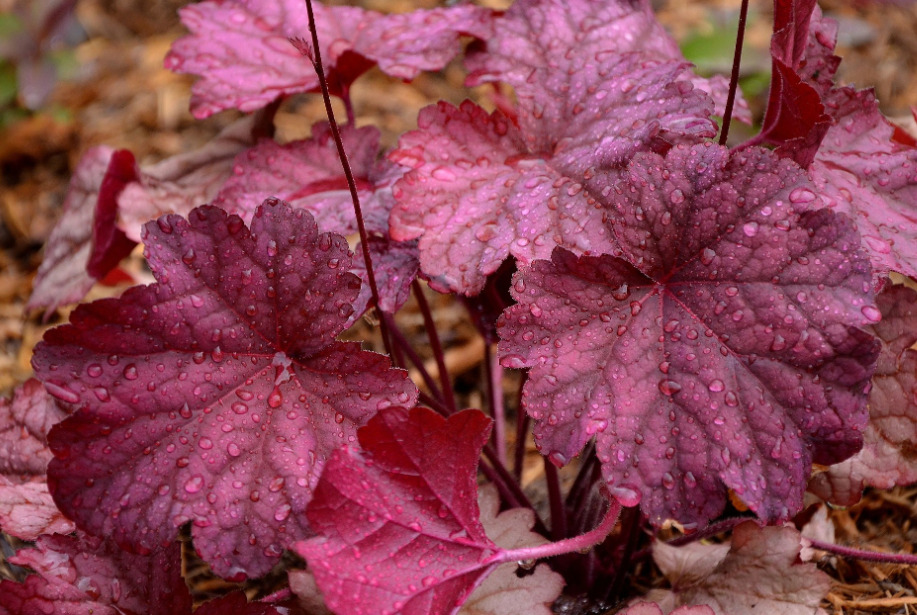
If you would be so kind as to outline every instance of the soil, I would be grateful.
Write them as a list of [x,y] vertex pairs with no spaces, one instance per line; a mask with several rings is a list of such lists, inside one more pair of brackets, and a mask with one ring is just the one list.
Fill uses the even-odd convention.
[[[161,62],[172,41],[184,33],[175,14],[183,0],[80,0],[77,9],[82,41],[63,52],[65,71],[47,101],[39,111],[24,112],[13,103],[0,108],[0,354],[0,393],[6,393],[30,376],[31,351],[46,329],[67,320],[67,310],[59,310],[47,320],[24,309],[42,253],[42,246],[59,215],[70,176],[82,153],[100,143],[132,150],[142,165],[201,146],[239,115],[228,111],[204,121],[195,121],[187,110],[193,78],[164,71]],[[875,88],[884,112],[912,133],[915,125],[910,110],[917,100],[917,3],[826,1],[824,10],[842,22],[840,81]],[[399,134],[413,127],[418,109],[442,98],[457,103],[470,94],[462,86],[463,71],[457,62],[438,74],[423,75],[412,84],[404,84],[373,70],[356,83],[353,93],[358,125],[373,123],[383,129],[385,145],[394,145]],[[819,564],[836,582],[823,605],[829,613],[917,613],[917,568],[866,563],[824,555]],[[869,491],[857,506],[829,511],[838,543],[880,551],[913,553],[917,537],[917,488],[897,488],[890,491]],[[463,315],[463,310],[447,298],[430,296],[463,404],[473,408],[485,405],[480,376],[485,346]],[[660,0],[655,3],[661,18],[679,39],[714,35],[738,13],[734,0]],[[325,117],[319,98],[300,96],[285,102],[277,116],[278,136],[282,141],[306,136],[312,123]],[[770,26],[768,6],[756,4],[746,50],[747,76],[769,69],[766,60]],[[187,577],[200,598],[228,588],[195,562],[192,549],[186,549]],[[437,5],[433,0],[363,0],[364,6],[390,12]],[[415,305],[409,305],[399,316],[406,331],[416,336],[423,355],[422,320]],[[543,471],[539,456],[532,450],[523,475],[533,494],[538,496]],[[641,587],[663,584],[657,571],[645,564],[634,581]],[[247,585],[251,596],[271,591],[277,578]],[[88,299],[118,294],[124,287],[98,285]],[[364,322],[357,334],[378,347],[376,328]],[[765,91],[750,99],[752,110],[762,113]],[[9,10],[15,2],[33,0],[0,0],[0,11]],[[139,249],[128,267],[143,268]],[[504,8],[509,1],[491,0],[488,5]],[[509,391],[519,385],[507,381]],[[482,91],[470,95],[483,99]]]

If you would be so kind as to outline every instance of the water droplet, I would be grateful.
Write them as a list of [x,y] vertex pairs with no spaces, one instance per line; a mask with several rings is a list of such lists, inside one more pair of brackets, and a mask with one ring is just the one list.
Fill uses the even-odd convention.
[[270,257],[275,257],[278,252],[278,248],[276,240],[269,240],[267,246],[267,255]]
[[738,405],[738,400],[737,396],[734,392],[730,391],[725,394],[725,402],[727,406],[734,407]]
[[283,402],[283,397],[281,392],[279,388],[275,387],[267,398],[269,408],[278,408]]
[[103,371],[102,367],[98,364],[94,363],[87,366],[87,372],[90,377],[96,378],[102,375]]
[[124,369],[123,374],[124,378],[128,380],[136,380],[138,377],[138,370],[135,364],[128,364]]
[[679,204],[685,201],[685,197],[683,193],[680,189],[675,189],[669,194],[670,200],[673,204]]
[[343,423],[345,416],[341,413],[335,413],[334,418],[335,423],[339,424]]
[[275,511],[274,518],[277,521],[284,521],[290,515],[291,509],[291,504],[283,504]]
[[722,380],[714,379],[708,386],[709,390],[713,392],[722,392],[725,388],[725,384]]
[[701,253],[701,261],[703,265],[708,266],[712,263],[716,256],[716,252],[710,248],[704,248]]
[[759,226],[757,222],[752,221],[747,223],[743,225],[743,233],[748,237],[753,237],[757,235]]
[[680,384],[673,380],[665,379],[660,381],[658,386],[660,390],[664,395],[671,396],[679,392],[682,388]]
[[227,451],[229,455],[233,457],[237,457],[241,454],[241,450],[237,444],[232,442],[227,445]]
[[559,468],[563,467],[567,464],[568,460],[562,453],[556,452],[552,452],[548,457],[549,461],[554,465]]
[[194,475],[185,483],[184,488],[187,493],[192,494],[199,492],[203,488],[204,484],[204,478],[200,475]]
[[208,438],[204,437],[199,440],[199,445],[201,449],[208,450],[213,448],[213,441]]
[[870,305],[866,305],[861,308],[861,312],[868,321],[872,323],[877,323],[881,321],[882,317],[881,312],[874,306]]
[[636,488],[626,485],[622,485],[611,488],[610,491],[611,495],[617,499],[622,506],[627,507],[634,507],[638,506],[641,500],[641,494]]
[[248,406],[244,403],[240,402],[235,402],[231,405],[231,409],[237,414],[245,414],[249,410]]
[[662,482],[663,486],[667,489],[672,489],[675,484],[675,480],[673,476],[670,472],[665,472],[662,477]]

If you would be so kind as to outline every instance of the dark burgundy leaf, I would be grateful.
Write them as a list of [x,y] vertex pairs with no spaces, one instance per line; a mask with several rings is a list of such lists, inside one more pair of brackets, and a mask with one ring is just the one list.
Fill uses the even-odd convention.
[[36,573],[27,577],[22,584],[6,581],[0,582],[0,615],[122,615],[126,613],[157,615],[190,615],[192,611],[191,595],[181,575],[180,550],[177,543],[149,555],[129,554],[117,548],[112,542],[79,533],[75,536],[41,536],[34,548],[22,550],[9,560],[13,563],[31,568]]
[[139,179],[139,171],[133,154],[127,150],[117,150],[112,154],[107,170],[100,186],[93,223],[91,242],[92,248],[86,268],[87,274],[96,279],[102,279],[125,257],[129,254],[138,243],[127,237],[123,231],[116,226],[118,211],[118,198],[127,185]]
[[836,124],[829,129],[809,172],[817,186],[820,202],[848,215],[853,219],[862,237],[862,245],[869,256],[875,273],[880,276],[890,271],[898,271],[910,276],[917,276],[917,148],[894,141],[895,129],[879,112],[874,93],[870,90],[856,92],[850,88],[840,88],[831,93],[830,99]]
[[917,341],[917,292],[904,286],[891,286],[876,298],[883,320],[867,329],[877,336],[882,345],[868,402],[870,418],[863,435],[864,443],[863,449],[853,457],[816,475],[810,483],[810,490],[827,500],[842,506],[849,506],[859,501],[863,488],[867,485],[885,489],[917,482],[917,452],[913,443],[917,440],[917,352],[910,347]]
[[866,416],[865,395],[877,350],[872,338],[855,327],[879,320],[879,312],[871,302],[870,270],[849,220],[828,211],[800,212],[811,194],[801,169],[765,150],[750,148],[731,156],[726,149],[706,144],[693,147],[676,146],[665,159],[655,154],[638,154],[614,192],[617,217],[613,228],[627,262],[610,256],[577,258],[564,250],[517,273],[513,293],[519,304],[508,309],[501,323],[501,353],[504,366],[532,368],[524,389],[523,404],[536,421],[535,436],[539,449],[560,464],[573,457],[594,434],[605,478],[622,505],[642,504],[642,510],[657,524],[668,517],[703,526],[723,510],[727,486],[765,520],[785,519],[799,509],[811,462],[833,463],[858,451]]
[[486,535],[478,516],[476,469],[479,454],[489,435],[491,421],[477,410],[466,410],[446,419],[425,408],[391,408],[383,410],[358,431],[360,450],[350,447],[337,451],[329,460],[306,514],[319,536],[297,544],[295,549],[306,558],[330,609],[340,615],[413,614],[444,615],[454,613],[475,587],[496,565],[487,559],[499,549]]
[[836,39],[836,25],[833,20],[823,19],[814,0],[791,0],[775,3],[775,17],[774,34],[771,41],[772,77],[767,108],[758,139],[762,142],[777,145],[780,154],[791,158],[804,167],[808,167],[833,121],[825,103],[825,98],[833,86],[833,77],[840,60],[833,52]]
[[388,358],[334,339],[350,316],[360,281],[347,271],[351,262],[345,239],[336,235],[319,233],[309,213],[274,202],[256,211],[250,232],[240,219],[211,206],[194,209],[189,221],[170,215],[145,226],[147,257],[158,284],[129,289],[122,297],[81,306],[71,315],[71,324],[49,331],[32,360],[38,375],[55,395],[80,409],[52,431],[50,441],[56,457],[49,467],[51,489],[60,508],[86,530],[143,550],[172,540],[177,526],[192,520],[196,546],[218,574],[234,577],[267,573],[285,546],[310,534],[302,512],[330,452],[355,438],[355,429],[384,405],[411,403],[417,393],[404,372],[390,369]]
[[[289,39],[309,37],[309,24],[305,4],[299,0],[280,0],[268,3],[256,0],[203,1],[180,10],[182,21],[191,34],[175,42],[165,61],[166,67],[177,72],[200,75],[201,79],[192,88],[191,112],[200,119],[229,108],[251,111],[263,107],[281,95],[319,90],[318,78],[310,62]],[[484,39],[491,34],[491,10],[467,5],[387,15],[354,7],[336,6],[326,7],[317,2],[314,6],[323,62],[332,93],[339,94],[364,72],[376,64],[387,74],[404,79],[414,79],[422,70],[440,70],[461,50],[460,37],[465,34]]]
[[289,615],[290,611],[286,609],[279,610],[273,605],[262,602],[249,602],[244,592],[236,591],[225,596],[204,602],[199,608],[194,611],[195,615]]

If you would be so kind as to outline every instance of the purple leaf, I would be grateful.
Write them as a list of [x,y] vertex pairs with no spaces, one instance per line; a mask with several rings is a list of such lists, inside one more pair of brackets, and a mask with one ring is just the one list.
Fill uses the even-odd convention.
[[78,533],[76,537],[66,536],[41,536],[34,548],[22,550],[9,560],[13,563],[31,568],[36,573],[27,577],[22,584],[6,581],[0,582],[0,615],[118,615],[126,613],[147,613],[151,615],[191,615],[193,602],[181,574],[180,551],[177,543],[150,555],[134,555],[120,550],[112,542]]
[[[318,78],[311,64],[291,42],[290,38],[309,38],[309,26],[305,3],[299,0],[280,0],[268,3],[255,0],[230,0],[221,2],[207,1],[185,7],[180,11],[182,22],[192,33],[175,42],[165,61],[166,67],[177,72],[194,74],[202,77],[192,88],[191,112],[200,119],[229,108],[251,111],[263,107],[281,95],[319,90]],[[404,79],[412,79],[424,70],[440,70],[461,50],[460,37],[464,34],[484,39],[491,34],[491,10],[467,5],[387,15],[354,7],[324,6],[316,2],[314,6],[323,62],[332,93],[341,94],[362,73],[377,64],[383,72]]]
[[62,215],[48,239],[44,259],[39,269],[27,308],[46,308],[46,316],[62,305],[76,302],[83,298],[92,286],[132,250],[133,245],[114,224],[114,213],[117,209],[116,200],[126,184],[136,176],[132,154],[126,150],[116,150],[100,146],[88,150],[78,165],[71,180]]
[[[320,122],[312,126],[312,138],[281,145],[271,140],[263,140],[255,147],[240,153],[234,161],[234,170],[212,203],[247,220],[267,197],[280,198],[295,207],[309,210],[323,231],[349,235],[358,232],[351,196],[328,122]],[[391,187],[402,174],[403,170],[385,161],[378,161],[380,132],[374,127],[355,128],[347,124],[341,128],[341,136],[359,192],[367,230],[380,233],[387,232],[389,215],[392,205]]]
[[849,88],[840,88],[831,94],[832,113],[837,123],[828,130],[809,173],[817,186],[821,202],[853,219],[862,237],[862,245],[869,256],[875,273],[881,276],[890,271],[898,271],[910,276],[917,276],[917,165],[917,148],[896,142],[894,128],[879,112],[874,93],[870,90],[856,92]]
[[[684,68],[682,77],[713,97],[718,115],[723,113],[729,83],[721,77],[706,79],[691,74],[676,42],[657,20],[648,2],[641,0],[630,2],[593,2],[589,0],[519,0],[496,22],[494,35],[486,40],[486,49],[470,54],[465,61],[471,72],[468,85],[502,81],[513,86],[523,108],[530,113],[543,109],[545,119],[564,122],[569,113],[553,108],[556,104],[564,107],[565,85],[574,93],[570,105],[585,104],[577,90],[600,82],[602,74],[629,54],[636,54],[644,61],[679,64]],[[750,123],[751,115],[740,93],[737,103],[737,118]],[[561,86],[553,92],[553,101],[546,101],[545,86]]]
[[[118,199],[120,225],[129,237],[139,241],[143,225],[165,214],[175,213],[186,217],[195,206],[211,202],[223,186],[233,176],[236,156],[255,143],[257,136],[265,130],[261,124],[268,120],[269,113],[246,116],[234,122],[221,131],[215,138],[197,150],[180,154],[143,168],[138,181],[128,185]],[[254,207],[250,211],[246,221],[250,220]]]
[[917,292],[903,286],[891,286],[876,298],[883,320],[867,329],[877,336],[882,345],[869,398],[869,421],[863,433],[864,448],[852,458],[832,466],[812,479],[809,489],[825,499],[842,506],[849,506],[859,501],[863,488],[867,485],[885,489],[917,482],[917,458],[913,445],[917,438],[917,352],[910,347],[917,341]]
[[236,591],[227,595],[205,602],[194,611],[194,615],[290,615],[291,611],[285,609],[279,610],[273,605],[261,602],[249,602],[244,592]]
[[535,436],[539,449],[560,464],[573,457],[594,434],[604,476],[621,504],[638,504],[656,525],[668,517],[703,526],[721,512],[728,486],[764,520],[786,519],[800,507],[811,462],[830,463],[848,457],[859,448],[866,415],[865,395],[877,350],[872,337],[855,328],[879,319],[871,300],[870,270],[849,220],[828,211],[797,212],[808,183],[798,167],[762,149],[750,148],[731,156],[725,148],[705,144],[690,148],[678,145],[664,158],[654,154],[638,154],[615,189],[616,222],[613,227],[626,261],[608,256],[578,258],[562,249],[516,274],[513,293],[519,303],[506,311],[500,324],[502,362],[507,367],[532,367],[523,392],[524,407],[536,421]]
[[339,615],[378,614],[444,615],[454,613],[474,588],[496,565],[487,559],[499,549],[487,536],[478,518],[476,471],[478,457],[489,435],[491,421],[477,410],[467,410],[445,419],[426,408],[387,408],[375,416],[358,434],[361,449],[347,448],[333,453],[307,510],[308,520],[319,536],[297,544],[295,549],[307,559],[330,609]]
[[360,281],[349,272],[350,256],[342,236],[319,234],[311,215],[283,204],[267,203],[254,215],[251,232],[240,219],[213,207],[198,207],[187,220],[169,215],[145,226],[147,257],[158,284],[130,289],[120,298],[80,306],[71,316],[71,324],[49,331],[32,359],[37,373],[55,395],[80,409],[52,431],[50,441],[56,457],[48,468],[52,494],[62,510],[90,533],[112,535],[119,542],[144,551],[174,539],[177,526],[191,520],[199,551],[219,575],[234,577],[267,573],[285,546],[310,534],[302,512],[330,452],[356,437],[354,431],[382,406],[413,402],[417,393],[404,372],[391,369],[388,358],[334,339],[350,316]]
[[[234,172],[212,203],[247,220],[258,205],[267,197],[281,198],[295,207],[308,210],[315,218],[321,231],[352,235],[358,231],[352,199],[329,126],[325,121],[313,125],[313,138],[281,145],[273,141],[263,141],[257,146],[239,154],[235,161]],[[380,133],[375,127],[355,128],[346,124],[341,130],[342,139],[360,195],[360,202],[366,228],[370,234],[370,245],[382,310],[394,314],[408,298],[411,283],[418,273],[417,242],[395,242],[388,238],[389,218],[393,203],[392,186],[403,174],[403,168],[385,160],[378,160]],[[354,303],[353,321],[360,317],[371,299],[362,252],[358,246],[352,269],[363,281],[360,294]]]

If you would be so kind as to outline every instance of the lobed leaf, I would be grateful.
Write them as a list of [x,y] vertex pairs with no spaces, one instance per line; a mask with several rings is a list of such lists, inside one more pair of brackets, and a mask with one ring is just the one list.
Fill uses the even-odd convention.
[[[329,124],[321,122],[314,125],[312,138],[282,145],[267,140],[236,156],[233,173],[212,203],[248,221],[256,207],[269,197],[281,198],[295,207],[308,210],[315,218],[321,230],[350,236],[358,232],[351,196]],[[418,266],[416,242],[394,242],[388,236],[389,218],[393,203],[392,186],[403,174],[403,169],[385,160],[378,161],[380,132],[374,127],[355,128],[347,124],[341,128],[341,136],[360,195],[361,208],[367,232],[371,234],[370,245],[382,310],[394,314],[407,300],[411,283],[417,275]],[[372,298],[360,247],[352,269],[363,281],[352,318],[359,318]]]
[[391,370],[388,358],[361,350],[358,343],[334,341],[350,316],[360,282],[348,270],[351,258],[343,237],[320,233],[309,213],[269,201],[255,213],[250,231],[240,219],[211,206],[194,209],[189,220],[169,215],[145,226],[147,256],[157,284],[129,289],[122,297],[81,306],[71,315],[71,324],[49,331],[34,353],[33,366],[52,394],[80,408],[51,432],[50,441],[56,457],[48,468],[52,492],[59,507],[89,533],[109,535],[134,549],[148,550],[174,539],[177,527],[191,520],[198,550],[218,574],[231,577],[264,574],[278,560],[283,548],[311,534],[302,514],[329,453],[355,437],[355,429],[386,404],[412,403],[417,393],[404,371]]
[[23,540],[33,541],[42,534],[69,533],[75,529],[73,523],[62,514],[54,504],[47,487],[46,470],[52,455],[47,445],[47,434],[51,427],[66,416],[37,380],[31,379],[14,389],[12,401],[0,397],[0,530]]
[[[465,61],[471,72],[467,81],[469,85],[501,81],[512,85],[526,114],[541,115],[538,122],[562,122],[570,118],[569,107],[585,104],[582,88],[598,85],[602,72],[632,53],[645,62],[675,63],[682,66],[681,78],[688,80],[699,90],[711,96],[716,105],[716,114],[723,115],[729,82],[720,76],[709,79],[698,77],[687,70],[686,61],[675,40],[656,19],[649,2],[635,1],[592,2],[588,0],[519,0],[503,15],[496,19],[494,35],[486,40],[486,48],[470,53]],[[736,116],[746,122],[752,120],[746,104],[740,93],[736,102]],[[569,105],[563,99],[568,91],[572,93]],[[638,76],[634,75],[633,83],[640,83]]]
[[810,192],[801,169],[765,150],[750,148],[732,155],[724,148],[708,144],[675,148],[666,156],[638,153],[614,191],[616,217],[612,226],[623,256],[579,257],[558,248],[550,261],[538,261],[516,274],[512,293],[518,304],[507,309],[500,323],[502,364],[532,368],[523,391],[523,405],[535,421],[535,444],[557,464],[564,464],[594,435],[604,477],[622,505],[640,505],[655,525],[670,517],[688,524],[706,524],[723,510],[727,486],[766,521],[786,519],[800,509],[811,462],[833,463],[858,451],[866,416],[865,397],[877,352],[873,338],[857,328],[881,317],[871,300],[870,270],[849,219],[825,211],[803,211]]
[[864,448],[850,459],[834,465],[813,477],[808,488],[824,499],[842,506],[849,506],[859,501],[863,488],[867,485],[885,489],[917,482],[917,450],[913,447],[917,437],[917,352],[910,347],[917,341],[917,292],[905,286],[891,286],[877,297],[877,304],[882,314],[882,321],[867,328],[879,338],[882,346],[868,401],[869,422],[863,432]]
[[[165,66],[173,71],[198,75],[202,78],[192,87],[191,111],[199,119],[226,109],[257,110],[283,95],[319,90],[318,76],[309,61],[289,40],[293,38],[309,38],[309,24],[305,4],[298,0],[281,0],[269,3],[252,0],[208,1],[181,8],[181,20],[191,33],[175,42],[165,60]],[[421,71],[442,69],[461,49],[460,38],[463,34],[486,39],[491,33],[491,10],[465,5],[387,15],[354,7],[322,5],[316,2],[314,8],[324,68],[332,93],[341,94],[361,74],[376,64],[386,74],[403,79],[414,79]]]
[[817,186],[821,203],[850,216],[854,221],[862,237],[862,246],[869,256],[876,276],[883,276],[890,271],[897,271],[913,277],[917,276],[917,163],[917,148],[895,141],[895,128],[880,114],[874,92],[870,90],[856,91],[851,88],[839,88],[829,98],[836,123],[828,131],[808,172]]
[[[831,579],[813,564],[800,562],[800,534],[790,527],[759,527],[753,522],[745,522],[735,528],[729,547],[724,551],[720,545],[696,544],[678,548],[657,541],[653,551],[654,560],[673,586],[672,592],[657,590],[650,592],[650,596],[671,608],[680,605],[708,605],[716,615],[754,615],[764,612],[776,615],[826,615],[818,604],[831,588]],[[695,571],[692,566],[699,558],[707,561],[702,569]],[[705,558],[704,551],[713,551],[712,557]]]
[[120,550],[110,541],[79,534],[75,536],[40,536],[34,548],[21,550],[9,560],[17,565],[30,567],[34,572],[21,584],[6,580],[0,582],[0,615],[120,615],[126,613],[146,613],[150,615],[190,615],[192,608],[191,595],[181,575],[180,554],[177,543],[149,555],[134,555]]
[[133,156],[129,151],[100,146],[88,150],[76,168],[70,182],[61,217],[52,231],[45,249],[45,255],[33,285],[33,291],[27,305],[28,309],[45,308],[46,317],[60,306],[80,301],[94,284],[118,264],[121,259],[130,253],[134,245],[115,224],[118,197],[128,183],[136,178],[137,171]]
[[332,454],[306,513],[310,524],[320,536],[295,544],[295,549],[308,560],[329,609],[340,614],[451,614],[495,566],[489,559],[499,549],[487,536],[478,518],[476,472],[477,460],[489,434],[490,420],[477,410],[465,410],[446,419],[425,408],[404,409],[395,407],[382,410],[358,431],[360,449],[349,447]]

